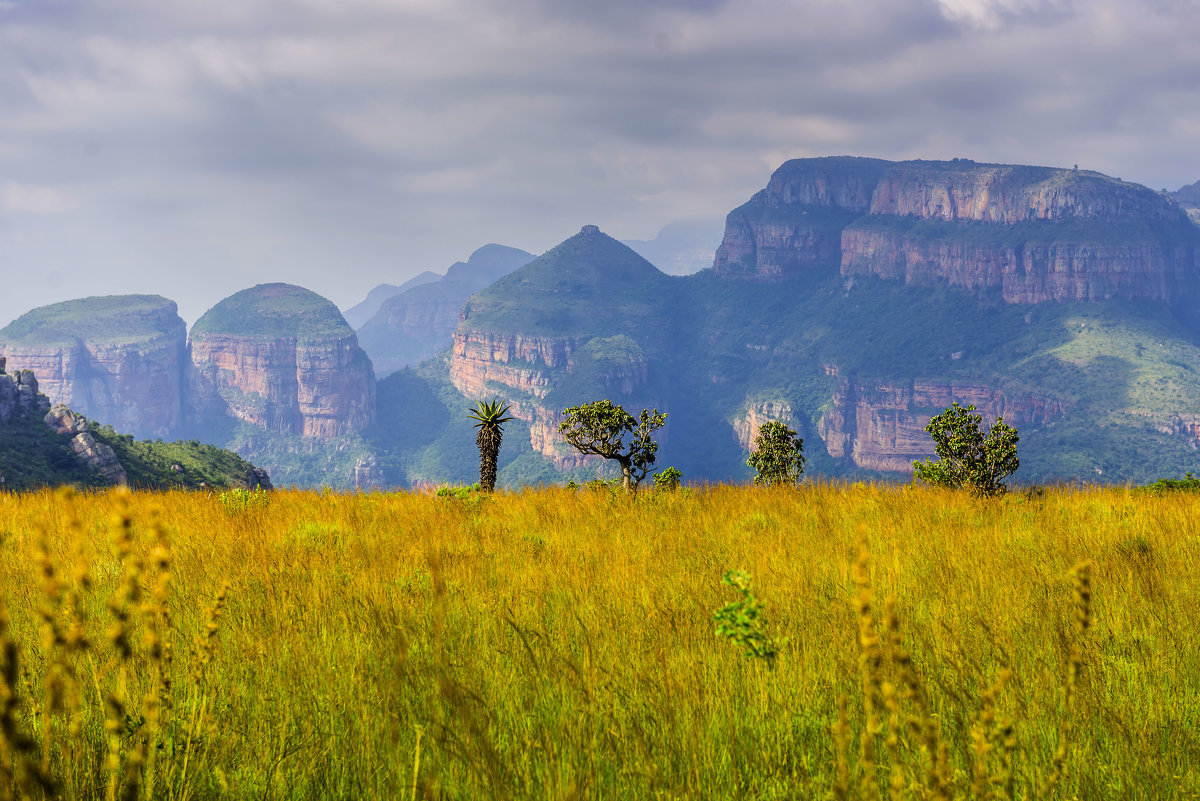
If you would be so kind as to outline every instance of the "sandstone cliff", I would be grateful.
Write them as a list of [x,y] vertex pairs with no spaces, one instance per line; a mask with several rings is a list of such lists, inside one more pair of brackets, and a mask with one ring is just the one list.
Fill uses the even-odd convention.
[[871,274],[921,285],[941,281],[973,290],[998,289],[1007,302],[1018,303],[1093,301],[1118,297],[1174,303],[1194,294],[1200,238],[1178,203],[1148,189],[1091,172],[956,161],[887,163],[871,159],[801,159],[783,164],[766,188],[728,216],[725,238],[713,263],[717,274],[773,280],[818,265],[838,265],[844,275]]
[[39,308],[24,315],[0,331],[0,355],[5,356],[11,369],[30,369],[38,375],[41,389],[53,403],[64,403],[92,418],[113,425],[116,429],[145,437],[167,437],[179,431],[183,420],[183,379],[186,360],[186,329],[174,302],[155,296],[114,296],[81,299]]
[[375,419],[375,380],[368,357],[358,346],[356,336],[332,304],[307,290],[284,284],[260,285],[227,298],[204,315],[193,328],[189,350],[194,370],[193,403],[197,409],[215,408],[232,417],[268,430],[324,440],[363,430]]
[[796,420],[791,404],[784,400],[777,399],[752,402],[748,401],[745,409],[731,421],[735,438],[740,447],[747,452],[752,452],[761,426],[769,422],[782,422],[797,432],[803,439],[804,435],[803,427]]
[[1063,414],[1064,406],[1060,400],[1028,393],[1010,393],[976,383],[917,380],[911,383],[881,382],[864,383],[844,379],[839,382],[830,406],[820,418],[817,429],[828,453],[836,459],[851,459],[856,466],[869,470],[911,472],[913,461],[933,456],[933,443],[925,428],[931,418],[956,402],[964,406],[974,405],[982,416],[985,429],[1000,415],[1009,424],[1046,423]]

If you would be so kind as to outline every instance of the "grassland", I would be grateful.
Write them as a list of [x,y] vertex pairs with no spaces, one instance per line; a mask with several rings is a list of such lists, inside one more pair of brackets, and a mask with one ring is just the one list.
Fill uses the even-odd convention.
[[[233,502],[201,493],[0,494],[0,591],[10,618],[0,656],[0,798],[16,780],[38,798],[38,777],[56,780],[63,798],[873,798],[1193,798],[1200,794],[1200,569],[1200,496],[1125,490],[1056,491],[989,502],[922,488],[820,485],[789,492],[727,487],[635,497],[551,489],[464,500],[409,493],[357,495],[280,492]],[[714,612],[739,598],[721,576],[745,569],[763,606],[759,631],[780,649],[773,662],[745,656],[735,643],[714,635]]]

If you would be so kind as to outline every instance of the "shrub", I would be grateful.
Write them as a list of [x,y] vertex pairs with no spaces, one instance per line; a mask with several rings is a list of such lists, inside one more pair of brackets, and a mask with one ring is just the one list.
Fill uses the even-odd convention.
[[965,487],[984,497],[992,497],[1004,494],[1008,490],[1003,481],[1019,467],[1016,445],[1019,439],[1016,429],[1005,424],[1002,417],[998,417],[986,436],[980,431],[981,415],[973,414],[976,406],[970,405],[963,409],[956,401],[950,408],[933,417],[925,429],[934,438],[937,461],[914,462],[915,477],[932,485],[958,489]]
[[806,462],[803,452],[803,440],[798,436],[796,431],[779,421],[771,421],[761,426],[755,440],[754,451],[747,461],[747,465],[758,471],[753,483],[767,485],[796,484],[800,481]]

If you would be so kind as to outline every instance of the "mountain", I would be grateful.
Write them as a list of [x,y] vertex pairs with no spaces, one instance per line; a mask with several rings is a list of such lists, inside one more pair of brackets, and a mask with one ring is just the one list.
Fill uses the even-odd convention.
[[375,419],[375,382],[370,362],[357,343],[356,335],[331,301],[300,287],[280,283],[258,285],[226,298],[203,315],[192,328],[189,346],[195,377],[195,402],[210,415],[215,411],[265,430],[325,440],[363,430]]
[[383,301],[375,315],[358,328],[359,340],[371,359],[377,374],[383,376],[403,367],[423,361],[450,345],[451,335],[458,321],[461,306],[469,296],[533,259],[534,255],[517,249],[489,243],[472,253],[467,262],[458,262],[451,266],[443,277],[405,290]]
[[15,369],[33,370],[39,377],[40,387],[54,403],[64,403],[140,437],[164,437],[178,432],[183,422],[186,327],[174,302],[152,294],[85,298],[34,309],[0,330],[0,352]]
[[399,285],[385,284],[378,285],[369,292],[363,301],[344,311],[343,315],[346,320],[353,328],[358,329],[372,317],[376,314],[384,301],[411,288],[436,281],[441,280],[442,276],[431,271],[425,271]]
[[[565,451],[554,430],[565,406],[607,396],[630,407],[653,405],[670,413],[658,464],[679,466],[691,478],[742,479],[750,473],[743,463],[759,425],[781,419],[801,431],[813,474],[860,476],[911,475],[911,462],[933,452],[924,424],[953,401],[975,404],[989,420],[1000,414],[1021,430],[1022,480],[1144,481],[1194,468],[1200,439],[1200,337],[1196,328],[1199,233],[1175,202],[1147,189],[1094,173],[1014,165],[833,158],[790,161],[775,172],[766,188],[730,214],[712,269],[686,277],[664,276],[627,248],[591,227],[468,300],[447,361],[383,381],[379,394],[395,404],[414,394],[448,422],[461,414],[442,383],[448,379],[464,400],[494,394],[513,403],[529,446],[506,436],[507,460],[500,480],[544,480],[589,466]],[[459,480],[425,459],[411,460],[415,480]],[[435,430],[424,432],[420,448],[451,447]]]
[[[911,462],[933,453],[924,425],[953,401],[975,404],[989,420],[1001,415],[1021,431],[1019,480],[1146,481],[1195,469],[1200,442],[1200,231],[1174,197],[1092,172],[1029,166],[837,157],[787,161],[765,187],[730,213],[711,268],[683,276],[667,275],[630,248],[590,225],[535,260],[520,251],[489,245],[439,279],[390,297],[360,332],[364,347],[334,305],[307,290],[284,284],[260,285],[220,302],[196,323],[177,370],[162,356],[180,341],[173,304],[160,298],[87,299],[31,312],[0,333],[0,344],[17,358],[42,361],[55,388],[134,423],[166,419],[178,398],[178,431],[268,467],[276,483],[349,487],[472,482],[478,466],[467,408],[476,400],[498,396],[514,405],[500,457],[500,481],[510,486],[594,475],[599,465],[567,448],[556,434],[559,416],[566,407],[606,397],[633,410],[652,406],[669,413],[657,464],[678,466],[688,479],[746,480],[748,451],[761,424],[780,419],[801,432],[812,475],[896,479],[911,475]],[[364,348],[376,348],[380,373],[420,357],[377,382]],[[161,390],[134,392],[143,380]]]
[[694,273],[711,266],[714,251],[722,238],[723,220],[716,218],[674,222],[662,228],[653,240],[621,240],[625,244],[663,272],[672,275],[685,275]]

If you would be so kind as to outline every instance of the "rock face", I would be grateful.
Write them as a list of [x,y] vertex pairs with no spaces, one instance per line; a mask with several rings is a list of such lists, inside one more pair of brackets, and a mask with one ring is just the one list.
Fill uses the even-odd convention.
[[195,374],[193,402],[196,408],[218,408],[229,416],[267,430],[324,440],[362,430],[375,420],[375,379],[367,356],[358,346],[356,336],[330,302],[302,288],[284,284],[260,285],[227,298],[204,315],[193,328],[189,351]]
[[100,475],[109,483],[115,485],[127,485],[127,475],[115,452],[109,445],[97,441],[90,431],[85,418],[75,413],[65,405],[59,404],[52,407],[45,416],[45,424],[61,436],[69,437],[72,451],[87,464],[89,468]]
[[766,188],[728,216],[725,237],[713,265],[719,275],[770,280],[819,265],[838,264],[843,275],[872,274],[913,284],[944,282],[977,291],[997,289],[1009,303],[1078,302],[1121,297],[1175,303],[1195,293],[1193,276],[1200,252],[1200,237],[1179,204],[1153,191],[1092,172],[967,162],[888,162],[866,159],[800,159],[783,164]]
[[408,287],[381,301],[377,312],[357,330],[363,347],[371,358],[376,372],[381,377],[404,367],[419,363],[450,346],[452,334],[459,321],[461,308],[469,296],[534,259],[533,255],[522,250],[491,244],[475,251],[466,262],[459,262],[451,266],[443,277]]
[[804,432],[796,420],[791,404],[786,401],[777,399],[749,403],[743,414],[731,421],[734,435],[741,449],[748,452],[752,451],[760,429],[767,422],[781,422],[796,430],[803,438]]
[[5,358],[0,356],[0,423],[7,423],[20,409],[34,413],[43,414],[50,408],[50,403],[44,394],[39,393],[39,385],[34,373],[28,370],[5,373]]
[[931,418],[956,402],[964,406],[975,405],[987,428],[999,415],[1009,424],[1034,422],[1045,423],[1064,413],[1064,404],[1057,399],[1027,394],[1011,395],[983,384],[928,381],[901,384],[886,382],[862,383],[842,379],[835,392],[832,407],[819,419],[818,432],[831,456],[840,459],[850,458],[856,466],[872,470],[910,472],[913,461],[933,456],[933,443],[925,428]]
[[14,369],[32,370],[39,376],[41,389],[53,403],[64,403],[92,418],[112,425],[118,430],[142,437],[169,437],[180,429],[183,419],[184,368],[186,363],[186,329],[174,302],[155,296],[115,296],[80,299],[33,310],[0,331],[0,352]]

